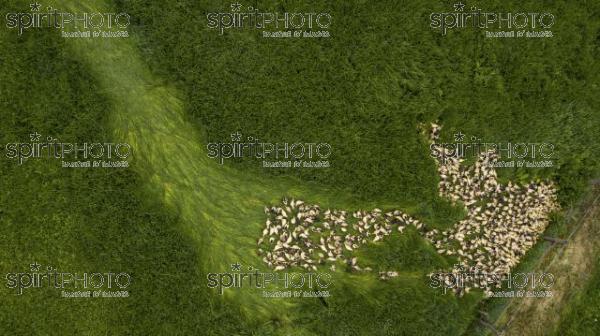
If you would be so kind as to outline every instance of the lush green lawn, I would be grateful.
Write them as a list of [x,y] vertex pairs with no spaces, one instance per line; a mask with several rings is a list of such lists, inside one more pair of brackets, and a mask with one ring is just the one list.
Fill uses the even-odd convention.
[[[559,3],[548,5],[561,15],[555,38],[547,41],[488,41],[476,32],[465,31],[443,37],[428,29],[427,17],[432,10],[448,10],[448,4],[342,3],[328,5],[306,2],[286,3],[286,9],[315,8],[333,13],[332,39],[292,41],[260,38],[256,31],[226,33],[222,36],[205,28],[205,11],[228,10],[229,3],[185,1],[149,4],[138,1],[91,2],[84,6],[64,1],[56,5],[66,9],[116,9],[130,13],[134,24],[130,39],[64,40],[54,30],[31,30],[19,37],[13,31],[1,30],[0,75],[1,143],[24,141],[35,131],[70,142],[101,141],[132,143],[134,152],[130,170],[65,169],[55,161],[30,161],[19,167],[13,161],[1,160],[0,232],[8,243],[0,246],[0,268],[3,273],[24,270],[34,261],[76,271],[123,270],[133,275],[130,299],[67,301],[48,289],[16,296],[3,289],[0,324],[16,334],[51,334],[63,329],[65,334],[150,334],[179,335],[230,334],[364,335],[368,334],[459,335],[475,317],[478,293],[459,299],[428,288],[426,273],[451,264],[412,231],[368,247],[360,253],[375,270],[398,268],[402,276],[384,283],[372,275],[353,275],[340,270],[334,274],[335,285],[325,307],[319,300],[269,301],[248,290],[220,298],[206,288],[206,273],[226,270],[233,261],[262,267],[254,246],[263,224],[262,206],[289,194],[326,206],[345,208],[400,207],[433,226],[446,227],[463,215],[437,196],[435,168],[418,125],[440,119],[446,127],[443,137],[449,141],[454,130],[493,141],[556,143],[558,169],[505,171],[504,178],[554,177],[560,181],[562,202],[574,201],[586,180],[597,171],[599,123],[591,122],[600,99],[590,89],[598,83],[596,69],[598,21],[579,19],[598,10]],[[205,143],[226,140],[236,131],[272,142],[329,142],[334,149],[331,169],[263,170],[257,161],[240,160],[221,166],[206,156]],[[273,2],[259,2],[257,8],[282,9]],[[0,7],[18,11],[28,5],[4,4]],[[517,6],[536,8],[532,1]]]

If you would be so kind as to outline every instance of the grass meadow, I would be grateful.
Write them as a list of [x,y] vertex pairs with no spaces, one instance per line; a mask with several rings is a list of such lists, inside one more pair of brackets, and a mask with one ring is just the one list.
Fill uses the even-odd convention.
[[[3,156],[0,165],[0,273],[26,271],[33,262],[74,272],[124,271],[132,275],[129,299],[71,300],[58,297],[53,288],[32,289],[19,296],[3,286],[0,292],[0,334],[27,335],[461,335],[470,333],[484,300],[478,291],[459,299],[429,287],[427,273],[451,266],[456,260],[441,256],[413,230],[364,247],[358,256],[376,271],[398,269],[401,276],[382,282],[373,274],[355,274],[341,269],[333,273],[334,284],[330,299],[277,300],[261,298],[258,291],[229,291],[222,296],[207,288],[206,273],[226,271],[233,262],[264,267],[255,247],[264,223],[263,207],[288,195],[327,207],[347,209],[402,209],[434,228],[448,228],[465,214],[437,194],[437,172],[421,127],[437,120],[444,125],[442,140],[450,142],[457,131],[490,142],[548,142],[555,145],[554,168],[501,168],[501,179],[525,182],[536,178],[557,180],[561,204],[566,207],[577,202],[591,179],[599,175],[600,96],[599,91],[600,5],[592,2],[486,1],[486,10],[541,10],[557,13],[553,39],[487,40],[481,31],[465,29],[443,35],[429,27],[429,13],[452,10],[451,2],[401,1],[368,2],[254,1],[253,7],[278,11],[327,11],[333,16],[330,39],[265,39],[253,30],[226,31],[223,35],[206,27],[206,12],[229,11],[229,3],[214,1],[145,2],[133,1],[55,1],[54,6],[65,10],[127,12],[131,16],[130,38],[65,39],[54,29],[30,29],[19,36],[14,30],[0,29],[0,143],[27,142],[34,131],[67,142],[129,142],[134,149],[129,169],[66,169],[57,160],[29,160],[21,165]],[[267,169],[251,158],[228,160],[223,166],[206,156],[206,143],[230,141],[230,134],[237,132],[268,142],[327,142],[333,147],[330,169]],[[575,333],[599,315],[597,294],[576,301],[560,326]],[[29,11],[29,2],[0,1],[3,12]],[[597,292],[599,271],[597,267],[586,292]],[[556,222],[548,232],[565,233]]]

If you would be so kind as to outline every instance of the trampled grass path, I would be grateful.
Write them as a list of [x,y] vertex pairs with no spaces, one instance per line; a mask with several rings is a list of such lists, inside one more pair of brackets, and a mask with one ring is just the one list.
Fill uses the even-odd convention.
[[[292,181],[263,179],[228,168],[207,157],[205,148],[196,129],[186,121],[183,104],[176,90],[154,77],[136,48],[136,37],[133,33],[129,38],[72,38],[67,41],[71,50],[93,70],[91,76],[101,85],[104,96],[108,98],[112,107],[111,121],[114,129],[114,141],[127,142],[133,147],[133,158],[130,162],[131,167],[147,181],[147,197],[158,197],[180,217],[184,230],[198,242],[199,253],[202,258],[200,268],[206,272],[220,272],[228,270],[233,262],[238,262],[244,266],[254,266],[266,271],[266,266],[256,254],[256,239],[260,234],[265,219],[263,205],[277,203],[283,195],[301,196],[310,194],[313,201],[317,199],[327,204],[339,204],[340,200],[326,193],[317,193]],[[258,309],[269,315],[277,312],[280,319],[282,305],[290,305],[289,301],[277,300],[278,304],[260,298],[260,291],[230,291],[225,292],[247,302],[243,307],[251,308],[254,316]],[[95,5],[66,3],[59,7],[76,11],[102,11],[103,5],[98,1]]]

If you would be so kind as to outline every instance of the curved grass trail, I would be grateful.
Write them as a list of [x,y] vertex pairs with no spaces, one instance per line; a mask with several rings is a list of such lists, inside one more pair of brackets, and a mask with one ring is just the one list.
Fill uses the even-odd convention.
[[[197,240],[202,264],[198,266],[207,273],[227,271],[232,263],[238,262],[244,266],[259,267],[263,272],[267,268],[256,253],[256,238],[260,235],[265,217],[263,210],[264,205],[278,202],[282,195],[304,196],[310,194],[312,200],[335,206],[344,201],[324,193],[317,193],[304,187],[292,187],[293,181],[277,179],[266,180],[223,166],[208,158],[197,130],[186,121],[183,104],[176,90],[153,76],[150,70],[136,49],[135,35],[128,38],[70,38],[68,43],[72,51],[92,69],[92,76],[103,89],[103,93],[113,107],[111,118],[116,141],[129,143],[134,148],[130,168],[138,172],[147,183],[147,197],[158,197],[163,200],[166,206],[179,215],[183,230]],[[252,316],[260,316],[259,312],[286,320],[285,312],[280,309],[291,305],[291,301],[262,299],[259,291],[232,290],[225,290],[225,297],[235,296],[243,310],[252,310]],[[65,2],[59,8],[77,12],[102,12],[106,10],[102,2],[79,4]],[[202,287],[207,279],[201,279]]]

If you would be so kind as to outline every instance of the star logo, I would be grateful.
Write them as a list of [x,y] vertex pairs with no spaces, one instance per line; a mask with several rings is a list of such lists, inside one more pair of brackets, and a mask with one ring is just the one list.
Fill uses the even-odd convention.
[[41,136],[41,134],[40,134],[36,132],[32,134],[30,134],[30,139],[32,142],[35,141],[39,141],[39,140]]
[[30,264],[30,270],[33,272],[38,272],[40,270],[40,266],[42,266],[36,262],[32,263],[34,264]]
[[454,268],[458,270],[458,271],[462,271],[466,270],[466,267],[464,265],[460,264],[454,264],[453,267]]
[[32,4],[30,4],[31,11],[39,11],[41,4],[40,4],[36,2]]
[[239,262],[234,263],[236,264],[231,264],[231,270],[234,271],[241,271],[241,264],[239,264]]
[[237,12],[240,11],[242,5],[241,4],[236,2],[237,3],[232,3],[231,5],[231,9],[233,12]]
[[459,2],[460,3],[454,4],[454,10],[457,11],[463,11],[465,6],[463,3]]
[[462,134],[459,130],[459,133],[454,134],[454,138],[456,142],[462,142],[464,140],[465,136],[466,135]]
[[233,133],[232,132],[231,137],[232,141],[236,142],[237,141],[241,141],[242,134],[238,131],[239,132]]

